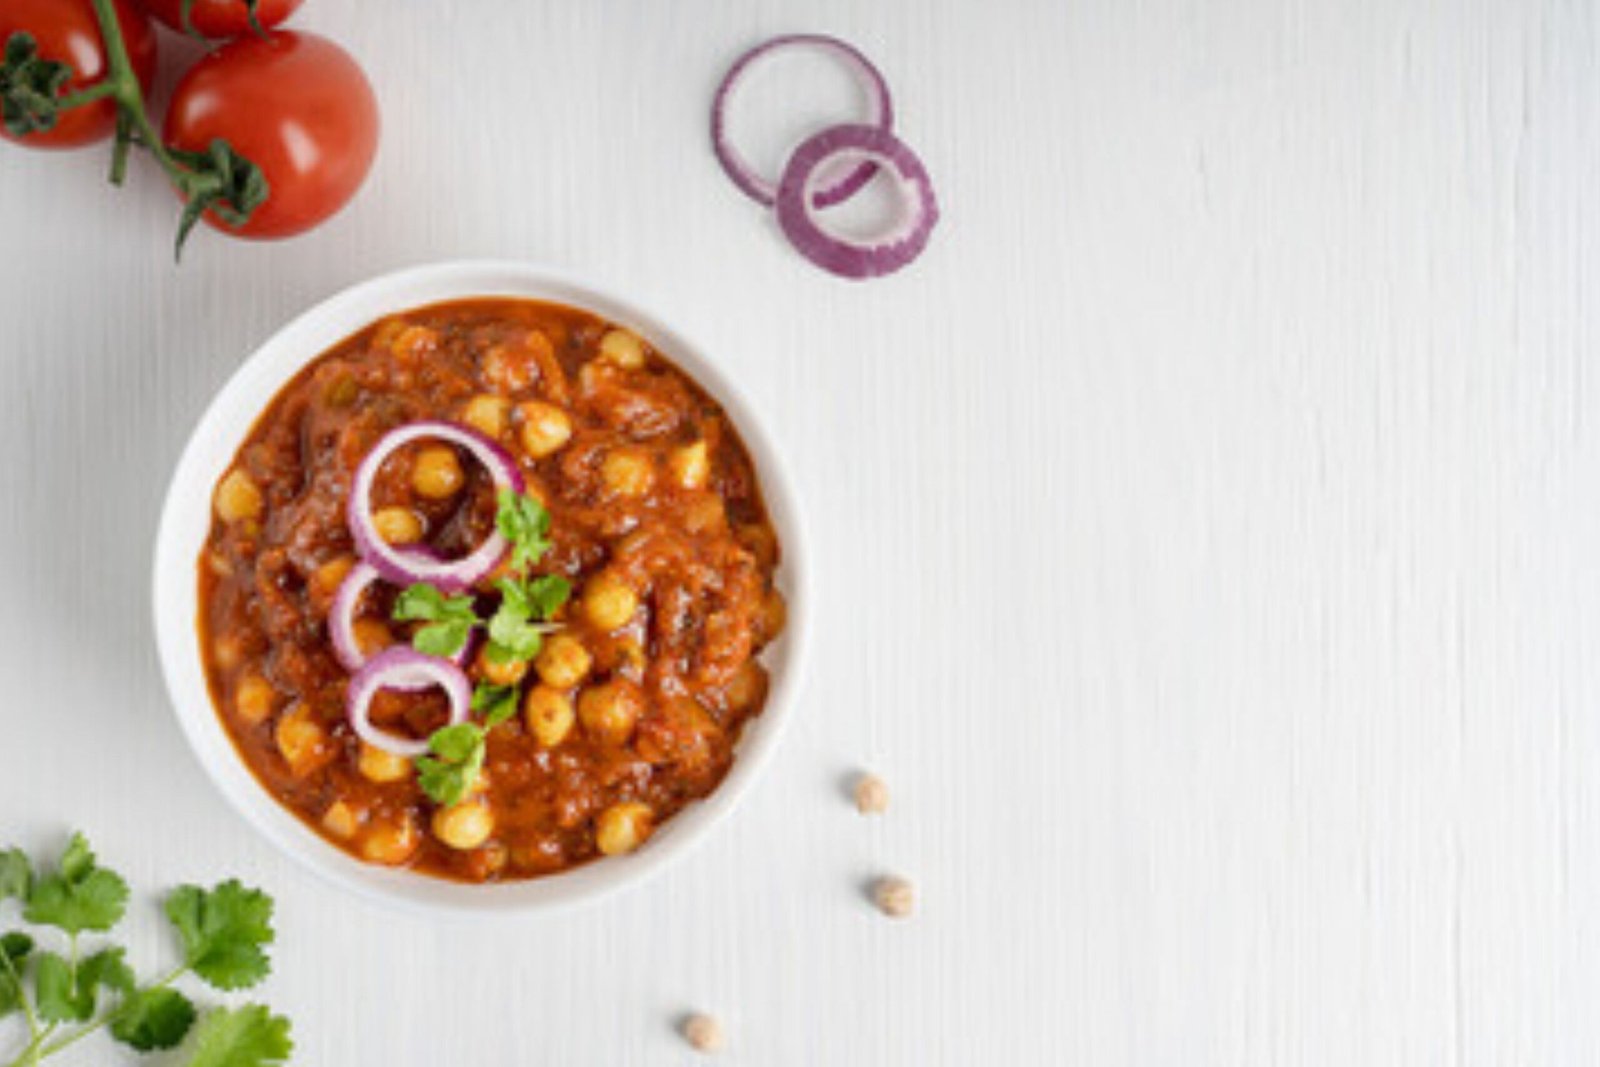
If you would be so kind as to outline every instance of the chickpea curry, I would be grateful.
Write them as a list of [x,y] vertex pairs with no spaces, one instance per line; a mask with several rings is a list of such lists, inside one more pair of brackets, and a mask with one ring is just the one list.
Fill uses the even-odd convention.
[[758,656],[784,629],[785,601],[773,584],[780,550],[749,454],[719,404],[644,339],[581,310],[525,300],[475,300],[427,307],[376,323],[313,361],[274,397],[215,488],[212,526],[198,566],[201,645],[212,698],[241,756],[267,791],[329,841],[367,861],[473,882],[534,878],[639,847],[662,822],[715,789],[729,769],[743,725],[762,710],[768,678]]

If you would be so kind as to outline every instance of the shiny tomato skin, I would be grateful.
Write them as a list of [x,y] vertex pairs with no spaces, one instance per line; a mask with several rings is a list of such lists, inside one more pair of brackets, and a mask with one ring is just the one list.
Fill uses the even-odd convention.
[[[0,0],[0,45],[16,31],[33,35],[44,58],[67,62],[75,72],[62,92],[71,93],[103,81],[108,69],[105,47],[90,0]],[[105,100],[61,112],[53,129],[19,138],[0,128],[0,136],[32,148],[57,149],[75,148],[103,140],[114,132],[117,112],[113,101]],[[151,21],[129,0],[114,0],[117,16],[132,67],[147,97],[157,67],[157,38]]]
[[380,122],[376,99],[363,71],[343,49],[325,38],[297,31],[275,31],[266,37],[242,36],[206,56],[185,74],[175,90],[164,124],[164,141],[180,149],[203,151],[218,137],[261,168],[269,184],[269,197],[238,230],[207,213],[207,222],[227,234],[255,238],[287,237],[310,229],[341,209],[362,185],[376,153]]
[[[194,30],[206,38],[215,39],[233,38],[254,32],[246,0],[195,0],[190,15]],[[304,0],[259,0],[255,16],[262,28],[270,30],[286,21]],[[183,0],[139,0],[142,7],[154,18],[175,31],[187,32],[182,13]]]

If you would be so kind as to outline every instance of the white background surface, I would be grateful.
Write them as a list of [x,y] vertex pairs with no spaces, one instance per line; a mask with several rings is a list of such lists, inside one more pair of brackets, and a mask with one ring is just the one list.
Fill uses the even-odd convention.
[[[0,500],[1,838],[50,847],[78,825],[143,888],[238,873],[280,899],[280,953],[266,996],[295,1019],[303,1064],[670,1064],[692,1060],[670,1028],[678,1011],[704,1005],[730,1026],[729,1064],[1592,1064],[1600,1055],[1600,669],[1600,448],[1591,300],[1600,222],[1600,24],[1583,0],[1449,2],[640,2],[309,4],[300,23],[338,37],[368,65],[388,122],[379,164],[356,206],[310,238],[254,247],[202,234],[179,270],[168,262],[173,205],[148,167],[120,196],[100,185],[101,159],[0,151]],[[649,887],[576,914],[486,928],[427,924],[330,892],[254,837],[205,782],[169,716],[150,644],[146,576],[159,498],[189,425],[238,360],[289,316],[344,285],[401,265],[469,254],[538,259],[618,284],[701,338],[747,388],[792,459],[811,519],[822,609],[809,695],[772,772],[707,846]],[[722,177],[705,145],[706,103],[724,65],[761,36],[800,28],[843,33],[877,59],[896,89],[901,130],[936,175],[946,217],[925,260],[890,281],[848,285],[811,269]],[[916,920],[893,926],[866,905],[860,886],[883,869],[909,873],[922,892]],[[879,768],[896,790],[892,814],[865,822],[843,800],[840,780],[860,764]],[[138,954],[153,966],[170,951],[146,904]]]

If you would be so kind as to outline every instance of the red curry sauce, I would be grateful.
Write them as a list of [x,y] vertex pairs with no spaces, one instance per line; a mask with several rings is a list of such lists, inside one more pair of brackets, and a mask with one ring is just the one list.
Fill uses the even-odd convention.
[[[274,397],[216,489],[213,524],[199,564],[202,648],[213,700],[240,753],[264,788],[324,837],[361,858],[471,882],[536,877],[638,846],[658,824],[715,788],[728,770],[741,727],[765,702],[767,676],[756,657],[783,627],[784,601],[772,583],[780,552],[748,453],[719,405],[648,343],[581,310],[529,301],[475,300],[425,308],[377,323],[315,360]],[[551,548],[534,570],[567,576],[575,590],[541,656],[532,663],[498,668],[477,656],[467,668],[472,681],[516,682],[520,714],[489,731],[484,775],[468,802],[441,810],[418,788],[411,762],[368,747],[355,737],[345,718],[346,674],[330,646],[325,615],[356,555],[344,513],[354,468],[385,432],[426,418],[473,426],[509,450],[552,517]],[[490,479],[466,452],[420,442],[399,451],[381,470],[373,497],[374,517],[386,539],[460,556],[490,533],[496,505]],[[445,719],[444,699],[436,693],[384,693],[373,713],[388,730],[424,737]],[[367,593],[356,628],[364,652],[408,640],[411,624],[390,621],[396,589],[380,582]]]

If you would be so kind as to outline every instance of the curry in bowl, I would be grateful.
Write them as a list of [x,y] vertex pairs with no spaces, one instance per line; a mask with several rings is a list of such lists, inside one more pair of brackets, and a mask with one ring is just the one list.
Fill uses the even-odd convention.
[[206,678],[221,721],[252,774],[278,801],[328,840],[363,860],[468,882],[535,878],[643,846],[656,827],[716,788],[730,768],[742,727],[763,709],[768,681],[760,654],[783,630],[786,604],[773,583],[781,552],[750,456],[720,405],[648,341],[582,310],[530,300],[496,299],[439,304],[380,321],[311,362],[275,396],[214,488],[211,527],[198,563],[200,635]]

